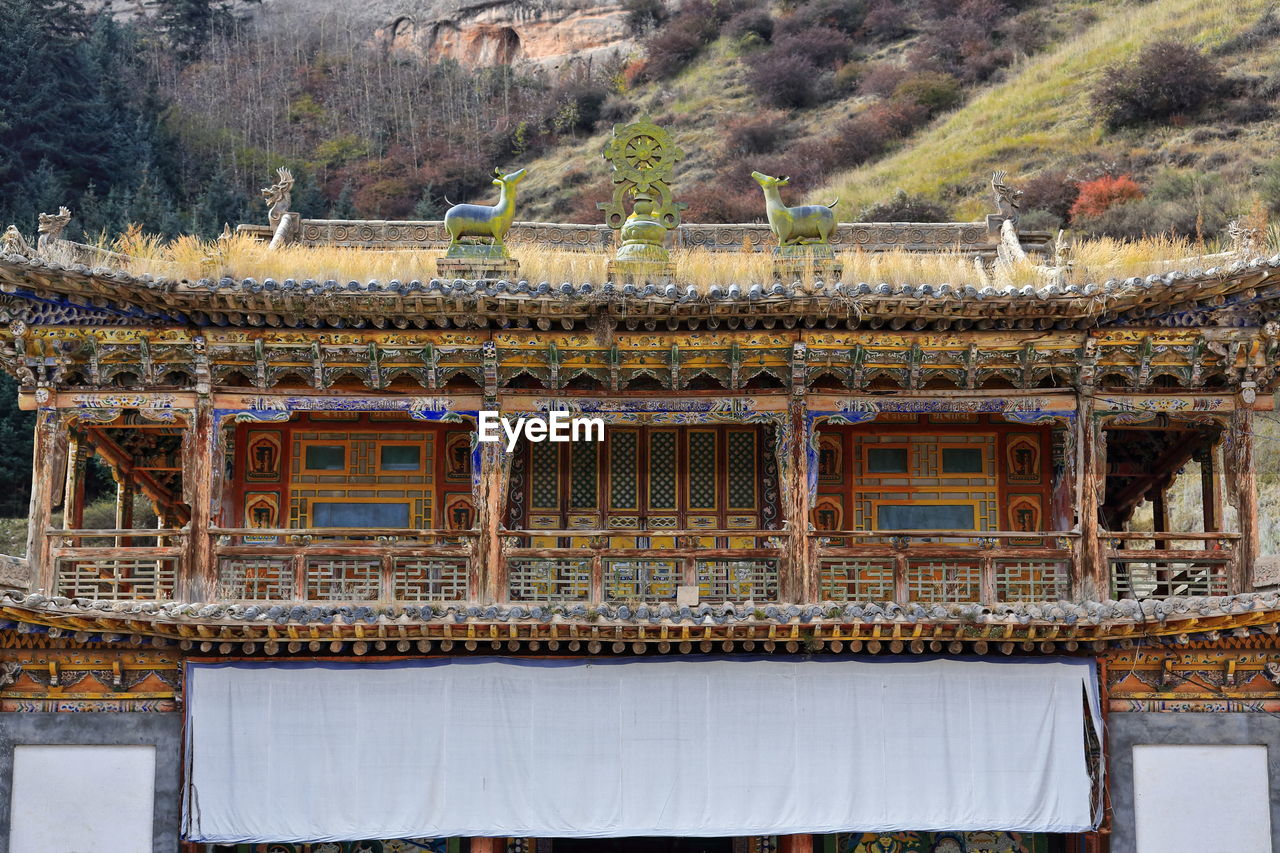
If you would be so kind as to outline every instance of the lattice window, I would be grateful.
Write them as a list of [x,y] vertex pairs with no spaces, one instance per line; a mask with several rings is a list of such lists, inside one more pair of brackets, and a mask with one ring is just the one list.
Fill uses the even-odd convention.
[[728,432],[727,443],[728,467],[728,510],[752,510],[756,508],[757,462],[756,431],[752,430],[735,430]]
[[530,444],[532,461],[531,468],[531,507],[538,509],[556,509],[559,505],[559,445],[546,442]]
[[688,481],[689,510],[714,510],[716,506],[716,479],[717,433],[710,430],[691,430],[688,435]]
[[756,559],[752,560],[697,560],[697,577],[701,600],[729,600],[740,601],[751,599],[758,601],[773,601],[778,599],[778,561],[774,559]]
[[944,603],[971,603],[981,601],[981,572],[976,562],[965,562],[913,561],[908,568],[907,586],[908,599],[912,601],[924,601]]
[[57,566],[56,594],[72,598],[82,598],[102,600],[164,600],[173,598],[177,558],[145,558],[127,559],[101,558],[97,559],[59,559]]
[[571,509],[581,509],[596,510],[598,505],[598,442],[577,442],[571,445]]
[[1112,595],[1116,598],[1135,598],[1181,596],[1216,596],[1229,594],[1225,564],[1219,561],[1199,563],[1185,560],[1177,561],[1153,560],[1149,558],[1129,559],[1113,559],[1111,560],[1112,574]]
[[591,570],[591,560],[564,560],[533,558],[511,558],[508,562],[509,596],[511,601],[551,602],[562,601],[586,601],[590,593]]
[[614,430],[609,433],[609,445],[610,509],[638,509],[637,493],[638,489],[637,474],[638,439],[636,431],[626,430]]
[[673,560],[610,559],[604,562],[604,586],[606,599],[613,601],[674,599],[681,577],[679,562]]
[[676,510],[676,433],[672,431],[653,431],[649,437],[649,505],[650,509]]
[[822,561],[820,583],[821,587],[820,598],[834,602],[891,601],[895,599],[894,564],[893,559],[831,559]]
[[311,600],[344,601],[368,601],[379,599],[381,562],[378,558],[336,557],[309,557],[306,563],[306,599]]
[[291,560],[286,557],[223,557],[219,564],[219,598],[231,600],[292,600],[296,598],[294,577]]
[[997,599],[1001,601],[1051,601],[1063,599],[1067,594],[1066,562],[1061,560],[1046,560],[1021,559],[998,561],[995,566]]
[[407,602],[438,601],[459,601],[467,599],[467,562],[465,558],[406,557],[394,557],[393,567],[392,596],[394,600]]

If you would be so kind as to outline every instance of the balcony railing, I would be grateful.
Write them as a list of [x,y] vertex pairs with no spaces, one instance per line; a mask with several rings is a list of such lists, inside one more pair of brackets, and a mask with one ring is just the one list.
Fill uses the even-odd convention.
[[326,528],[294,529],[220,528],[212,530],[219,599],[233,601],[278,600],[338,602],[388,602],[411,603],[466,601],[469,597],[468,568],[474,554],[475,532],[396,529]]
[[[775,601],[779,599],[781,570],[790,534],[785,531],[738,530],[523,530],[503,531],[508,543],[503,547],[507,581],[507,596],[511,602],[570,603],[676,602],[679,587],[698,588],[698,601]],[[649,537],[676,542],[672,547],[612,548],[611,541],[615,538]],[[575,548],[536,548],[523,545],[530,536],[578,539],[587,543]],[[698,547],[696,539],[727,538],[752,540],[749,547]]]
[[819,599],[840,602],[875,601],[908,601],[958,604],[1059,600],[1070,597],[1069,582],[1073,551],[1069,543],[1079,535],[1068,532],[1027,533],[1015,532],[932,531],[926,532],[837,531],[816,535]]
[[1240,535],[1234,533],[1125,532],[1105,534],[1111,545],[1107,552],[1112,598],[1168,597],[1176,595],[1199,596],[1216,596],[1230,594],[1230,574],[1237,554],[1236,545]]
[[179,574],[186,553],[187,531],[174,529],[77,529],[50,531],[50,558],[53,568],[53,588],[56,595],[97,600],[166,600],[174,598]]
[[[774,602],[783,598],[785,575],[805,571],[791,563],[792,532],[775,530],[503,530],[501,550],[484,566],[475,566],[479,531],[334,528],[293,529],[215,528],[208,531],[218,600],[230,601],[369,602],[413,604],[473,601],[482,597],[473,580],[488,572],[500,573],[499,599],[514,603],[553,603]],[[871,531],[825,531],[808,534],[817,601],[844,603],[888,601],[957,604],[1048,601],[1073,598],[1073,565],[1082,548],[1075,532]],[[180,594],[190,573],[190,531],[174,529],[48,530],[48,552],[54,595],[104,600],[172,600]],[[1227,595],[1231,592],[1240,535],[1233,533],[1103,533],[1112,598]],[[531,547],[532,537],[559,539],[561,547]],[[725,547],[701,547],[711,541]]]

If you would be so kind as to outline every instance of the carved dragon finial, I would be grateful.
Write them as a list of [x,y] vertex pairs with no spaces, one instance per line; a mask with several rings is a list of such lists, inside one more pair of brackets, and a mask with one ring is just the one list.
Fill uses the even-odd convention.
[[43,255],[51,248],[54,243],[61,241],[63,233],[71,218],[71,211],[63,205],[57,214],[40,213],[38,219],[38,232],[37,253]]
[[1016,226],[1020,213],[1020,201],[1024,192],[1005,183],[1008,172],[1002,170],[993,172],[991,183],[995,201],[1001,216],[1008,220],[1012,220]]
[[1256,256],[1260,233],[1260,229],[1250,226],[1239,220],[1232,220],[1227,227],[1227,232],[1232,244],[1232,253],[1243,258]]
[[33,256],[35,252],[15,225],[10,224],[0,239],[0,251],[11,254],[17,254],[29,258]]
[[273,229],[279,226],[291,203],[291,192],[294,180],[290,170],[282,166],[277,171],[278,182],[261,190],[262,195],[269,208],[268,218],[270,224]]

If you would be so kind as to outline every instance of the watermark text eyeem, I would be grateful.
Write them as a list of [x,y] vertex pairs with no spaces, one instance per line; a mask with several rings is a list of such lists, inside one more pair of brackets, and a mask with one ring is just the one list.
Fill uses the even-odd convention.
[[513,451],[521,437],[531,442],[603,441],[605,430],[604,419],[597,417],[571,417],[567,411],[557,410],[548,412],[545,417],[506,417],[495,411],[487,410],[478,412],[477,437],[479,442],[496,442],[505,440],[507,452]]

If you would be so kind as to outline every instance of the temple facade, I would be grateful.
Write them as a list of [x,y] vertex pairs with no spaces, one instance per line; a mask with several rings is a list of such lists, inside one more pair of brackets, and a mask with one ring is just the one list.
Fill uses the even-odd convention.
[[[1094,853],[1165,849],[1162,833],[1203,827],[1205,849],[1279,850],[1280,658],[1276,557],[1258,487],[1280,361],[1280,262],[1241,251],[1205,260],[1203,271],[1077,284],[1050,275],[1033,286],[780,282],[698,287],[673,280],[567,283],[495,278],[375,282],[150,278],[41,255],[0,253],[0,361],[38,421],[27,554],[4,558],[0,599],[1,836],[19,853],[42,837],[116,837],[94,850],[772,853]],[[839,225],[835,239],[874,249],[963,250],[990,261],[1010,231],[998,216],[982,223]],[[442,224],[296,222],[293,239],[383,249],[439,242]],[[603,424],[598,440],[477,442],[480,412],[527,424],[559,411]],[[119,492],[112,526],[85,524],[89,465],[109,469]],[[712,248],[760,245],[761,227],[680,225],[675,238]],[[599,228],[516,224],[528,240],[599,247]],[[1044,255],[1049,235],[1022,234],[1022,250]],[[140,495],[157,517],[140,524]]]

